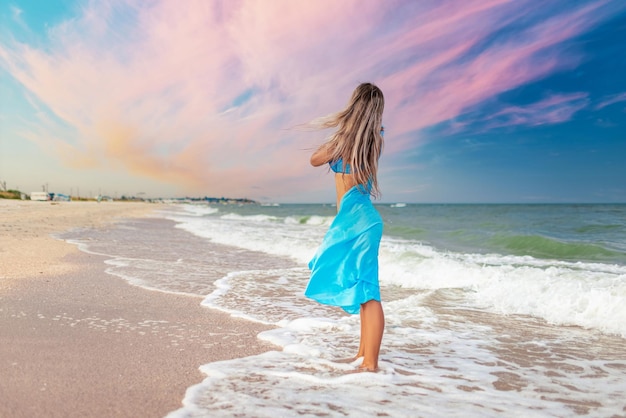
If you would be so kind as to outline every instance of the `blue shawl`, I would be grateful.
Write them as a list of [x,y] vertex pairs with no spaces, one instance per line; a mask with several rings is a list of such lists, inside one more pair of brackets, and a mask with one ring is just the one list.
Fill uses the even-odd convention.
[[321,303],[340,307],[350,314],[357,314],[360,310],[360,305],[370,300],[380,301],[380,294],[378,276],[378,252],[383,229],[382,219],[371,202],[370,195],[362,190],[362,186],[353,186],[341,199],[339,212],[333,221],[314,257],[309,263],[311,277],[304,295]]

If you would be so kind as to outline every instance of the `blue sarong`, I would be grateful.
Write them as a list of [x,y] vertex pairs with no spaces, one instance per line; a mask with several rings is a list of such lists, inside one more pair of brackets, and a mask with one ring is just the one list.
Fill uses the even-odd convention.
[[378,276],[378,252],[383,230],[382,219],[372,204],[369,194],[360,190],[358,186],[353,186],[341,199],[339,212],[333,221],[314,257],[309,263],[311,277],[304,295],[323,304],[338,306],[351,314],[359,313],[361,304],[371,300],[381,301]]

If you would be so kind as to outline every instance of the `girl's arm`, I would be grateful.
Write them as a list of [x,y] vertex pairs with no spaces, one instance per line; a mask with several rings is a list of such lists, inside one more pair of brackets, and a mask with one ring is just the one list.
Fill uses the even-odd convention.
[[331,161],[331,155],[328,142],[318,148],[312,155],[310,159],[311,166],[317,167],[327,163]]

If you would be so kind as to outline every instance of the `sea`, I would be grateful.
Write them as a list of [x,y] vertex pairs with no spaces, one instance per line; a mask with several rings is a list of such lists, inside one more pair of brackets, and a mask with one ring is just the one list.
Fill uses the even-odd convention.
[[69,231],[62,237],[87,252],[106,255],[106,272],[146,289],[196,296],[207,309],[216,309],[247,320],[270,325],[272,329],[260,333],[257,339],[274,344],[275,349],[259,355],[198,365],[206,379],[188,388],[181,407],[168,417],[369,417],[626,417],[626,204],[375,204],[385,223],[379,258],[381,293],[386,322],[378,373],[356,372],[359,362],[338,362],[355,355],[359,344],[359,315],[348,315],[340,309],[319,304],[302,296],[310,274],[307,265],[336,214],[336,206],[319,204],[227,205],[190,204],[156,205],[154,213],[146,218],[125,219],[105,229]]

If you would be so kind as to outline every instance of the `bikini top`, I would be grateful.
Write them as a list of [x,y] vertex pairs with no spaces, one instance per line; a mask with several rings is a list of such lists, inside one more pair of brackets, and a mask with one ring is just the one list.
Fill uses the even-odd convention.
[[351,174],[350,165],[349,163],[346,163],[345,166],[342,158],[339,158],[338,160],[329,163],[330,167],[333,172],[338,173]]
[[[343,160],[344,159],[340,158],[333,162],[329,162],[330,168],[332,171],[336,173],[351,174],[350,164],[348,163],[344,164]],[[372,183],[371,179],[369,179],[364,190],[368,193],[371,191]],[[362,187],[362,185],[357,185],[357,187]]]

